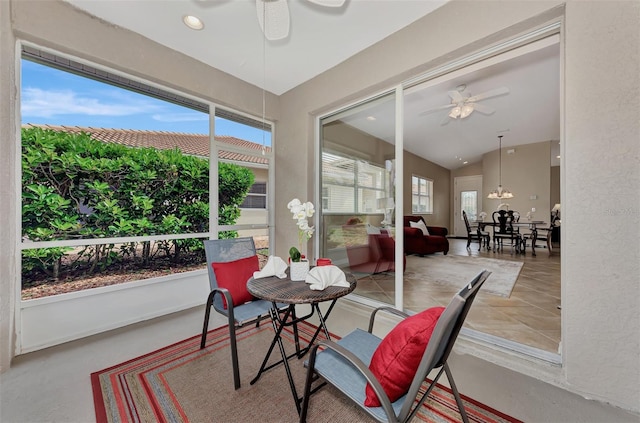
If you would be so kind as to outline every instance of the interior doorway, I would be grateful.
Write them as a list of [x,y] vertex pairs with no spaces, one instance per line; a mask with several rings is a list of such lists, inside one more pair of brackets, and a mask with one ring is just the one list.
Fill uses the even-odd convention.
[[473,175],[475,176],[454,177],[454,205],[453,209],[454,219],[454,235],[457,237],[466,237],[467,233],[462,214],[462,210],[465,210],[470,221],[476,220],[478,215],[482,210],[483,205],[482,202],[482,175]]

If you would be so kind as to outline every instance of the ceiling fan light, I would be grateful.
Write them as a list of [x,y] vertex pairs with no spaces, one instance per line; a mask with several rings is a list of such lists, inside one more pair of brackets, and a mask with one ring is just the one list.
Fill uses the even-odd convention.
[[450,112],[448,116],[454,119],[457,119],[461,114],[461,107],[457,106],[450,111]]
[[461,109],[460,114],[460,118],[465,118],[469,116],[474,110],[474,105],[472,104],[465,104]]

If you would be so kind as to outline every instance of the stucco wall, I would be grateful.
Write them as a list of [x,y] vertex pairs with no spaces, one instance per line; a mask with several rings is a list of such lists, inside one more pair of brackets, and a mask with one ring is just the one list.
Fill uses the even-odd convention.
[[[283,95],[281,101],[283,145],[276,152],[277,163],[293,161],[293,151],[311,158],[277,170],[277,193],[285,199],[304,190],[305,184],[309,197],[313,191],[313,116],[399,82],[412,75],[542,24],[566,11],[563,39],[563,100],[562,193],[563,233],[562,298],[563,366],[549,379],[567,389],[629,409],[638,411],[640,369],[638,277],[640,260],[637,240],[640,236],[638,196],[628,196],[639,189],[638,51],[640,34],[637,30],[640,2],[569,2],[564,12],[560,2],[475,2],[453,1],[401,31],[328,71],[319,77]],[[294,233],[283,218],[278,218],[278,249],[284,249]],[[524,363],[523,368],[535,370],[536,364]],[[465,31],[450,31],[454,26]],[[301,138],[308,141],[300,146]]]

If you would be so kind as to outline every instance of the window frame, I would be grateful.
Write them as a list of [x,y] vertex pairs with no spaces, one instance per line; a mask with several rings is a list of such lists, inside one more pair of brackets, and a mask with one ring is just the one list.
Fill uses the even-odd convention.
[[[413,215],[422,215],[426,214],[429,215],[433,214],[433,200],[434,182],[432,179],[415,174],[412,174],[411,193],[411,207]],[[427,210],[425,211],[416,210],[416,205],[414,202],[414,197],[418,196],[418,202],[417,207],[420,208],[420,199],[427,197]],[[413,187],[413,180],[414,178],[418,179],[418,193],[414,192]],[[420,188],[424,183],[427,187],[427,195],[421,194]]]
[[[385,198],[390,195],[385,188],[387,185],[388,172],[386,172],[385,167],[361,158],[351,157],[332,150],[325,150],[321,155],[328,154],[337,156],[341,159],[350,161],[354,164],[352,165],[353,173],[352,184],[344,183],[335,183],[327,184],[324,180],[324,170],[322,171],[321,190],[321,205],[323,214],[331,215],[332,214],[341,214],[350,213],[362,215],[370,215],[384,213],[384,209],[379,209],[376,204],[372,211],[365,211],[362,202],[362,190],[377,192],[376,199]],[[330,186],[345,187],[353,190],[353,210],[333,211],[324,207],[325,201],[329,204],[331,195],[330,190]],[[365,163],[367,167],[377,169],[382,177],[380,183],[380,188],[368,185],[360,184],[360,169],[361,163]],[[324,157],[320,158],[324,163]]]

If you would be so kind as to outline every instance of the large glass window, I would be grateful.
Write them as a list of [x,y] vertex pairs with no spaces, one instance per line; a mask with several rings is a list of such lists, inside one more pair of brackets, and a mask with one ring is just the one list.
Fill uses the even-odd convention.
[[420,176],[412,175],[412,214],[429,214],[433,212],[433,181]]
[[[216,156],[212,162],[209,108],[207,104],[118,75],[26,46],[21,64],[22,160],[22,299],[28,299],[205,268],[202,238],[238,236],[243,225],[254,228],[267,227],[266,198],[271,140],[269,124],[222,109],[216,109],[215,128],[225,131],[214,141]],[[262,210],[260,217],[243,213],[241,207],[245,202]],[[211,190],[218,195],[215,221],[211,217]],[[210,162],[216,163],[218,179],[210,188]],[[260,233],[260,247],[268,249],[268,233]],[[224,231],[218,235],[211,232],[219,227]]]

